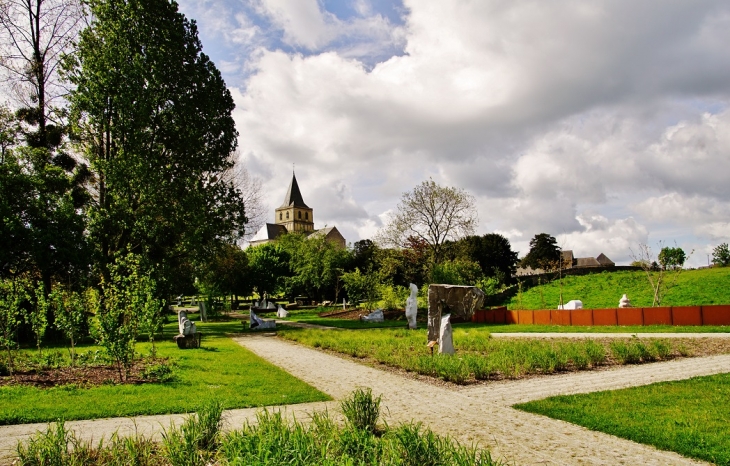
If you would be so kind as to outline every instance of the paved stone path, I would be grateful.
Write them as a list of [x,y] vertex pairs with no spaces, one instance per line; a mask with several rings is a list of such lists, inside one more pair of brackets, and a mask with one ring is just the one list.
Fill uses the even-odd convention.
[[[448,434],[466,444],[476,443],[491,450],[495,456],[517,465],[613,465],[617,464],[676,465],[708,464],[608,435],[591,431],[568,423],[526,413],[510,408],[513,404],[559,394],[583,393],[607,389],[614,389],[725,372],[730,372],[730,355],[684,359],[644,365],[616,367],[601,371],[568,373],[515,381],[506,381],[456,388],[425,383],[390,372],[362,365],[347,359],[281,340],[267,334],[236,336],[235,341],[338,400],[344,397],[357,387],[370,387],[376,395],[383,395],[384,416],[390,425],[412,420],[422,422],[440,434]],[[121,436],[137,432],[158,437],[164,428],[185,418],[183,414],[70,422],[66,424],[84,439],[108,438],[117,429]],[[0,463],[7,464],[18,442],[39,430],[45,430],[46,424],[0,426]],[[335,413],[338,406],[336,402],[289,405],[284,412],[299,419],[306,419],[308,413],[325,409]],[[255,419],[256,408],[225,411],[226,429],[238,428],[246,421]]]

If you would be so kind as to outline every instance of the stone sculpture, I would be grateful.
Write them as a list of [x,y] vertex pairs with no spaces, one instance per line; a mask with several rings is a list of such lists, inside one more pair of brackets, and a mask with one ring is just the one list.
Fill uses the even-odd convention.
[[476,287],[438,284],[431,284],[428,290],[428,341],[437,341],[439,338],[439,332],[442,314],[448,311],[452,316],[457,317],[466,321],[470,321],[475,310],[480,308],[484,302],[485,296],[484,292]]
[[201,301],[198,305],[200,314],[200,317],[202,322],[206,322],[208,321],[207,316],[207,310],[206,303],[205,301]]
[[286,311],[280,304],[278,307],[277,314],[277,318],[286,318],[288,315],[288,311]]
[[619,308],[627,308],[632,307],[632,306],[628,297],[627,298],[627,294],[623,294],[623,295],[619,302]]
[[250,310],[250,317],[249,326],[253,331],[253,329],[257,330],[274,329],[276,328],[276,324],[275,320],[271,319],[262,319],[252,310]]
[[417,329],[417,324],[416,320],[417,316],[417,299],[418,289],[415,284],[412,283],[409,285],[410,289],[410,295],[406,302],[406,307],[405,311],[406,317],[408,321],[408,327],[411,329]]
[[273,302],[268,302],[266,309],[269,310],[276,310],[277,308],[275,303]]
[[454,354],[455,352],[453,344],[452,327],[450,320],[451,316],[450,314],[445,314],[441,319],[440,323],[439,340],[439,354]]
[[582,309],[583,305],[582,301],[578,300],[572,300],[567,303],[563,305],[558,305],[558,310],[573,310]]
[[362,316],[360,320],[367,322],[384,322],[384,315],[382,309],[377,309],[366,316]]
[[194,322],[189,319],[185,310],[180,310],[178,313],[178,320],[179,334],[173,337],[180,349],[192,348],[196,348],[200,347],[201,334],[198,333]]

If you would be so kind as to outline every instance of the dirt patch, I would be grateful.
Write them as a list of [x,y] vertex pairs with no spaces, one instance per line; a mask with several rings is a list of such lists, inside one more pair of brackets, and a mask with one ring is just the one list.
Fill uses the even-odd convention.
[[120,382],[120,375],[116,366],[106,365],[95,365],[73,366],[49,369],[29,370],[16,372],[11,376],[0,377],[0,386],[18,385],[31,386],[39,388],[49,388],[66,385],[74,385],[82,387],[89,387],[110,384],[121,384],[134,385],[161,382],[160,378],[149,371],[149,367],[163,365],[169,367],[168,361],[164,359],[157,359],[154,363],[147,361],[136,362],[131,368],[125,382]]

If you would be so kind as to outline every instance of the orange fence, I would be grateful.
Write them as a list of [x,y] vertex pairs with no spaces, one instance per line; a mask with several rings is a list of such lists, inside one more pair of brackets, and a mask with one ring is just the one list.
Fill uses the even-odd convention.
[[472,317],[472,322],[489,323],[527,324],[581,326],[632,325],[681,325],[690,326],[713,325],[730,325],[730,305],[708,305],[706,306],[685,306],[663,307],[594,309],[568,310],[509,310],[505,309],[477,310]]

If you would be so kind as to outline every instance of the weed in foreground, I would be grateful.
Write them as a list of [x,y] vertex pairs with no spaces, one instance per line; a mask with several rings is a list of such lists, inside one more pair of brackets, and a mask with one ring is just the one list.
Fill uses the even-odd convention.
[[374,434],[377,422],[380,415],[381,395],[374,399],[371,388],[364,389],[358,388],[347,398],[341,401],[340,405],[343,413],[349,424],[356,429],[364,430]]

